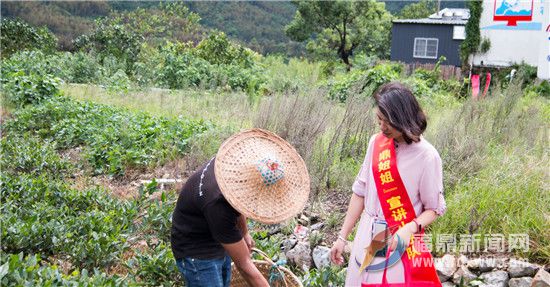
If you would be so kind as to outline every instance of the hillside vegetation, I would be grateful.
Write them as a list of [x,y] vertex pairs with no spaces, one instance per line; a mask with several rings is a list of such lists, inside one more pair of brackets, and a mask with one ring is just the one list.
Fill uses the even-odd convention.
[[[94,23],[88,33],[80,39],[77,52],[54,51],[41,44],[52,37],[31,37],[31,43],[1,58],[2,108],[0,175],[1,220],[0,285],[5,286],[182,286],[182,279],[175,265],[169,242],[172,212],[178,195],[176,186],[162,189],[155,179],[170,178],[184,181],[188,175],[217,152],[219,145],[233,133],[245,128],[256,127],[270,129],[294,145],[307,164],[312,184],[311,197],[305,211],[325,224],[310,240],[311,245],[331,245],[340,227],[351,193],[350,188],[361,166],[370,137],[378,131],[372,94],[380,86],[391,81],[401,81],[411,88],[428,116],[428,128],[424,135],[438,150],[443,161],[445,195],[449,211],[428,229],[429,235],[454,234],[460,242],[460,235],[527,234],[530,240],[529,249],[505,253],[543,264],[550,264],[550,195],[548,183],[548,132],[550,128],[550,85],[545,81],[536,81],[532,67],[521,65],[515,78],[509,79],[497,74],[487,97],[472,101],[467,81],[443,80],[437,67],[431,71],[419,69],[407,76],[402,64],[382,61],[369,54],[354,54],[351,67],[330,59],[314,61],[277,55],[264,56],[230,39],[225,33],[201,29],[193,12],[177,3],[169,3],[173,8],[134,9]],[[299,223],[299,218],[281,224],[279,233],[271,232],[273,227],[250,222],[257,245],[276,261],[282,258],[281,245]],[[291,265],[306,286],[341,286],[345,270],[338,267],[304,270]],[[200,34],[200,38],[187,42],[178,41],[157,21],[138,21],[143,15],[165,19],[179,19],[174,25],[184,24],[201,33],[179,34],[184,40]],[[3,33],[11,27],[25,35],[38,35],[36,28],[25,25],[5,25],[3,21],[2,39],[23,40]]]

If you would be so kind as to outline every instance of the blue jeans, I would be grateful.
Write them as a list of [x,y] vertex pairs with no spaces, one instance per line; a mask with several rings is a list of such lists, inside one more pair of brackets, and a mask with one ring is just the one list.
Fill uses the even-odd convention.
[[230,257],[226,255],[224,258],[214,259],[195,259],[187,257],[185,258],[176,260],[176,264],[180,272],[183,276],[187,287],[228,287],[231,279],[231,261]]

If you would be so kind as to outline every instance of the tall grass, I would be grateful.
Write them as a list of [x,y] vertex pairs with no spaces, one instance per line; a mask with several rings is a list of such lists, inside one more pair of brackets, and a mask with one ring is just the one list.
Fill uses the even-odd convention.
[[[428,99],[426,95],[418,95],[429,120],[425,136],[438,150],[443,160],[445,195],[449,211],[431,227],[432,234],[451,233],[502,233],[506,235],[514,233],[528,233],[533,241],[528,257],[545,262],[550,258],[550,214],[547,207],[550,203],[548,180],[548,132],[550,125],[550,106],[547,99],[522,90],[521,78],[502,89],[498,83],[487,98],[476,101],[466,99],[458,100],[449,94],[435,94],[438,100]],[[344,104],[329,101],[325,90],[311,87],[283,88],[272,87],[272,95],[263,97],[253,104],[244,93],[225,92],[217,93],[200,91],[142,92],[121,97],[82,91],[82,87],[69,86],[69,93],[78,98],[85,98],[165,115],[181,114],[211,120],[218,127],[192,140],[190,166],[195,167],[215,154],[220,143],[232,133],[242,128],[259,127],[270,129],[291,142],[305,159],[312,179],[313,202],[335,193],[351,193],[351,186],[363,160],[369,139],[377,130],[372,99],[364,96],[372,91],[351,98]],[[302,68],[311,75],[313,84],[318,66],[312,65]],[[273,65],[272,76],[283,70],[283,64]]]

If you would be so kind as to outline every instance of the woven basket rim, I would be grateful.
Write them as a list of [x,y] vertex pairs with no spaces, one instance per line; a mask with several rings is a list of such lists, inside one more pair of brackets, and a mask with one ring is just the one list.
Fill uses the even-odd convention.
[[[214,169],[220,190],[231,206],[245,216],[261,223],[270,224],[280,223],[298,214],[305,206],[309,197],[310,187],[310,179],[305,162],[293,146],[277,135],[269,131],[257,128],[245,130],[230,137],[221,145],[216,156],[216,163]],[[259,160],[258,156],[263,156],[266,150],[273,151],[284,160],[283,164],[288,172],[281,180],[274,185],[267,187],[262,183],[260,175],[253,164]],[[238,184],[243,181],[248,184]],[[243,171],[238,174],[235,170]],[[246,146],[246,152],[242,151]],[[227,171],[233,169],[233,173]]]
[[[283,266],[277,266],[277,268],[285,274],[287,283],[295,283],[295,285],[291,285],[291,284],[288,286],[296,286],[303,287],[303,285],[299,278],[289,269]],[[261,265],[265,265],[269,267],[273,264],[265,260],[252,259],[252,263],[253,262],[255,266]],[[232,269],[232,277],[231,281],[233,282],[233,281],[236,277],[233,275],[237,274],[238,270],[235,265],[233,261],[231,265]],[[258,268],[260,272],[264,269],[262,269]],[[238,276],[242,276],[238,272]],[[231,283],[230,286],[234,286]]]

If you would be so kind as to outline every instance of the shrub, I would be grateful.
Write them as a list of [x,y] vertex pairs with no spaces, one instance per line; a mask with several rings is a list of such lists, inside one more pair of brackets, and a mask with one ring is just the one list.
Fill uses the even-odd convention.
[[89,52],[93,51],[99,56],[101,63],[108,56],[112,56],[126,63],[125,71],[129,74],[133,74],[133,63],[135,63],[141,50],[141,44],[143,40],[143,37],[133,32],[127,30],[123,25],[113,24],[109,24],[105,21],[98,21],[94,30],[91,34],[78,37],[74,42],[76,49]]
[[49,264],[41,259],[40,255],[29,255],[25,256],[23,253],[15,254],[10,254],[0,253],[0,285],[8,287],[15,286],[126,286],[130,283],[128,279],[116,276],[109,276],[95,269],[91,275],[86,269],[80,270],[75,270],[67,275],[62,273],[58,266]]
[[369,96],[381,86],[386,83],[397,79],[400,75],[402,71],[402,67],[400,64],[390,63],[384,63],[375,66],[367,71],[359,70],[355,70],[343,76],[341,80],[336,80],[333,84],[329,84],[330,88],[329,92],[330,98],[344,103],[350,96],[357,95],[364,95]]
[[59,79],[48,74],[41,75],[37,74],[27,74],[23,71],[19,71],[9,75],[5,78],[3,87],[6,100],[13,105],[20,107],[30,104],[37,104],[46,99],[59,95],[59,89],[60,79]]
[[169,245],[164,243],[160,243],[153,248],[150,252],[138,252],[135,257],[130,259],[126,262],[126,266],[135,278],[135,280],[147,286],[174,286],[182,281],[181,275],[177,269],[173,255]]
[[120,255],[125,242],[124,232],[130,228],[132,223],[131,218],[136,214],[131,204],[111,198],[102,191],[96,188],[78,191],[67,187],[65,183],[51,179],[45,176],[24,175],[10,177],[2,175],[2,183],[0,190],[4,203],[1,208],[2,230],[2,251],[10,253],[20,253],[18,252],[66,255],[83,267],[104,266],[112,262]]
[[255,64],[254,58],[259,56],[255,56],[255,52],[247,48],[238,45],[232,44],[223,32],[214,32],[207,38],[200,42],[195,49],[196,55],[214,65],[236,65],[245,68],[252,68]]
[[36,137],[30,136],[27,133],[22,135],[12,135],[5,137],[0,140],[0,148],[2,152],[2,156],[0,159],[0,168],[2,172],[14,175],[25,173],[37,176],[43,174],[55,177],[62,177],[68,173],[71,168],[71,164],[60,157],[56,151],[56,142],[43,141]]

